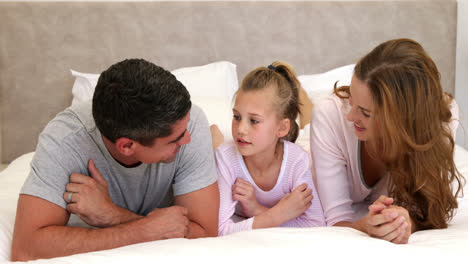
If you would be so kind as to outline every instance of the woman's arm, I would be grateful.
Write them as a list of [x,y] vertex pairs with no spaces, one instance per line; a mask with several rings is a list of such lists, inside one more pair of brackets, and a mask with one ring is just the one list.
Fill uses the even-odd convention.
[[[316,106],[312,114],[311,123],[311,152],[317,176],[317,188],[322,204],[327,225],[351,227],[375,237],[398,243],[406,243],[408,235],[407,228],[411,226],[411,222],[406,221],[400,209],[400,213],[392,213],[395,209],[385,211],[393,202],[392,198],[384,197],[380,198],[371,206],[367,216],[357,221],[353,222],[353,218],[354,212],[351,207],[353,201],[351,197],[351,191],[359,186],[350,186],[353,184],[352,179],[348,174],[348,167],[354,165],[350,163],[355,161],[351,158],[358,153],[351,153],[347,146],[347,141],[356,139],[348,134],[345,127],[347,123],[344,119],[342,109],[342,105],[338,104],[336,100],[330,98]],[[406,223],[406,228],[400,227]]]
[[326,222],[330,226],[336,223],[344,221],[348,222],[352,221],[354,213],[351,206],[353,202],[351,195],[351,183],[349,180],[347,168],[350,166],[349,155],[346,148],[346,140],[342,126],[343,119],[340,105],[336,105],[335,99],[329,98],[316,105],[312,113],[310,129],[310,147],[313,164],[316,173],[317,187],[318,194],[320,198]]
[[403,244],[407,243],[411,233],[416,231],[416,228],[406,209],[398,206],[392,205],[393,199],[386,196],[382,196],[369,207],[369,213],[364,217],[355,222],[351,222],[345,221],[336,223],[335,226],[341,226],[350,227],[366,233],[373,237],[389,241],[398,244]]

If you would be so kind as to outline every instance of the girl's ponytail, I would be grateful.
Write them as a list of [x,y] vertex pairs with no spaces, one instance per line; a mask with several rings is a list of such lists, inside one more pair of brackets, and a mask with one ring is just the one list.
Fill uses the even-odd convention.
[[290,129],[288,133],[283,139],[291,142],[295,142],[299,134],[299,127],[296,121],[294,120],[289,119],[290,121]]
[[283,139],[288,141],[295,142],[298,136],[299,132],[299,127],[296,120],[300,112],[299,90],[301,86],[300,82],[297,78],[295,70],[288,64],[284,62],[278,61],[274,61],[268,68],[273,70],[278,73],[286,79],[288,85],[278,87],[278,94],[280,99],[279,108],[280,115],[284,118],[288,118],[290,121],[290,128],[289,132]]

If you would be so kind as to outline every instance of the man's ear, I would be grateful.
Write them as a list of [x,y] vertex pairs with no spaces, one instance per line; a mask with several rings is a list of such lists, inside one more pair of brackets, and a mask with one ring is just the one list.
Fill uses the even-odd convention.
[[279,128],[277,132],[277,136],[278,138],[282,138],[288,134],[290,129],[291,123],[290,124],[290,119],[286,118],[282,120],[281,119]]
[[125,137],[120,137],[122,138],[117,139],[115,145],[118,151],[122,154],[126,156],[130,156],[134,154],[134,150],[136,146],[135,141]]

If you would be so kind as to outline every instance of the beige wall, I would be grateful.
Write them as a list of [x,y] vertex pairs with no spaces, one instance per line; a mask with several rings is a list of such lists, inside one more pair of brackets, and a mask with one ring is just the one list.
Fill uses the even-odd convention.
[[[455,94],[457,96],[457,100],[461,108],[461,112],[468,113],[468,112],[464,109],[468,107],[468,104],[463,102],[467,100],[468,96],[466,95],[467,91],[460,88],[463,83],[467,83],[466,79],[467,71],[460,68],[457,72],[461,72],[461,74],[458,74],[460,80],[457,80],[457,84]],[[10,135],[14,130],[16,138],[20,138],[21,134],[29,133],[28,129],[24,128],[28,126],[24,124],[31,124],[31,122],[23,122],[25,121],[19,122],[17,120],[21,121],[22,117],[16,117],[18,113],[22,111],[22,108],[16,112],[12,114],[4,114],[0,117],[6,119],[11,118],[17,125],[16,130],[15,127],[8,126]],[[65,103],[56,109],[52,109],[53,102],[47,102],[48,96],[44,96],[40,98],[43,102],[40,103],[43,105],[47,105],[49,109],[53,110],[50,111],[49,116],[42,118],[47,121],[41,121],[40,127],[39,125],[33,126],[30,130],[36,129],[38,131],[33,131],[34,133],[31,132],[30,134],[34,134],[34,140],[37,140],[37,135],[42,129],[46,122],[52,118],[57,112],[65,107]],[[335,65],[327,64],[330,60],[316,60],[320,63],[314,66],[320,67],[319,70],[311,67],[315,65],[310,65],[302,63],[302,68],[303,68],[301,73],[315,73],[330,69],[337,66],[343,65],[338,63]],[[348,53],[354,53],[350,55],[355,55],[358,57],[362,55],[367,46],[371,44],[367,43],[361,43],[361,46],[354,44],[350,47],[354,48],[348,49]],[[84,69],[102,69],[103,65],[108,65],[108,62],[101,62],[103,61],[94,62],[94,64],[89,63],[87,61],[81,63],[81,68],[79,67],[77,68]],[[0,145],[0,150],[4,150],[3,147],[8,147],[8,149],[15,148],[25,142],[14,142],[10,143],[7,139],[7,133],[3,133],[3,138],[6,142],[2,145]],[[24,91],[18,91],[18,94],[12,94],[7,91],[2,95],[0,94],[4,98],[21,98],[22,101],[24,97],[22,93]],[[310,53],[307,55],[311,56],[313,55],[318,58],[320,54],[313,54],[313,51],[319,49],[312,49],[315,47],[312,44],[316,45],[317,47],[324,42],[319,40],[315,41],[315,40],[307,43],[311,43]],[[380,28],[376,28],[372,32],[380,36],[380,38],[388,38],[388,34],[391,35],[391,30],[386,31],[388,32],[381,32],[384,31]],[[458,45],[459,49],[463,51],[463,46],[468,46],[468,45],[464,45],[467,43],[466,37],[465,39],[458,37]],[[69,91],[62,91],[60,95],[62,97],[62,101],[66,101],[66,99],[71,99],[71,95]],[[276,45],[281,47],[279,53],[284,55],[288,51],[292,50],[286,45]],[[459,5],[459,14],[464,11],[464,14],[468,14],[467,9],[462,7],[466,5],[466,0],[458,0],[460,1],[464,1],[465,5]],[[410,1],[415,2],[413,1],[426,2],[445,2],[442,0],[400,0],[403,1]],[[58,86],[59,87],[71,87],[71,78],[67,72],[66,76],[70,79],[67,79],[67,84]],[[346,30],[347,27],[345,27],[342,34],[352,38],[353,36],[352,32],[348,32],[351,30]],[[315,32],[317,35],[321,35],[319,30],[321,29],[314,28],[313,25],[309,28],[311,32]],[[327,50],[328,47],[322,47],[322,53],[328,56],[331,54]],[[465,62],[467,61],[466,56],[460,58],[461,54],[457,60],[461,66],[464,59]],[[5,121],[6,120],[0,120],[0,132],[3,124],[4,129],[7,127]],[[410,32],[418,35],[428,35],[418,30]],[[428,40],[428,48],[432,44],[441,44],[436,41]],[[53,68],[59,68],[63,69],[62,65],[57,65],[47,65]],[[453,92],[454,83],[453,77],[451,85],[447,85]],[[20,151],[11,157],[16,157],[21,154],[25,153],[24,149],[23,151]],[[223,54],[222,59],[236,59],[234,56],[230,58]],[[189,64],[184,62],[180,62],[183,66],[192,65],[198,65],[196,64]],[[455,37],[450,39],[451,44],[448,46],[452,46],[455,41]],[[459,24],[461,24],[460,19],[464,17],[468,17],[467,15],[459,15]],[[73,62],[77,65],[81,61],[73,58]],[[169,68],[173,69],[181,66],[182,65],[173,65]],[[67,40],[72,41],[74,38],[74,36],[68,36]],[[25,2],[39,2],[36,0],[30,0],[28,1],[22,1]],[[442,61],[449,56],[444,56],[439,59]],[[214,28],[209,28],[209,30],[216,31],[216,27],[212,27]],[[4,154],[1,158],[6,159],[8,155]],[[42,36],[37,36],[38,40],[43,40]],[[123,53],[116,50],[116,54],[120,55]],[[453,66],[450,71],[450,73],[454,74]],[[37,102],[37,98],[30,99],[34,102]],[[457,137],[457,142],[461,141],[461,137]],[[169,62],[164,62],[163,65],[169,65]],[[12,2],[10,1],[0,0],[0,2]],[[442,36],[444,40],[442,44],[448,44]],[[275,47],[275,45],[266,45],[271,49],[271,46]],[[354,14],[361,10],[354,10]],[[2,16],[0,16],[0,25],[2,21]],[[235,26],[230,29],[237,30]],[[67,52],[67,57],[72,53]],[[347,59],[346,62],[352,61],[351,59]],[[459,32],[463,29],[459,26]],[[188,58],[186,60],[190,59],[190,56],[184,56]],[[89,13],[85,13],[85,18],[88,14],[89,17]],[[51,76],[47,75],[48,81]],[[215,57],[209,57],[211,58],[206,58],[206,60],[210,59]],[[29,107],[26,109],[30,109],[28,104],[24,104]],[[420,10],[420,12],[424,12],[426,10]],[[322,15],[319,11],[317,15]],[[360,29],[355,32],[360,33]],[[296,40],[296,35],[292,37]],[[359,39],[354,39],[354,41],[359,41]],[[7,49],[7,46],[1,47]],[[455,52],[453,52],[453,57],[455,56]],[[35,119],[30,121],[37,121],[35,117]],[[0,143],[3,142],[0,137]],[[5,153],[4,151],[0,151],[0,153]],[[347,0],[349,1],[357,1],[355,0]],[[380,0],[380,2],[384,2],[384,0]],[[75,24],[72,26],[80,26]],[[58,78],[64,79],[63,75],[62,77]],[[180,43],[181,46],[185,43]],[[466,25],[466,18],[464,23]],[[457,22],[453,20],[454,24]],[[451,35],[454,36],[455,32]],[[6,87],[12,87],[11,86],[4,86]],[[346,0],[340,0],[345,2]],[[198,14],[195,11],[194,14]],[[186,15],[190,15],[188,12]],[[225,37],[219,39],[225,39]],[[189,38],[188,40],[194,40]],[[356,47],[359,47],[359,51]],[[81,56],[84,58],[87,56]],[[310,60],[306,61],[310,63]],[[253,63],[249,63],[250,66]],[[41,66],[47,66],[46,64]],[[42,93],[46,95],[48,93]],[[27,148],[32,151],[32,146],[31,149]],[[384,33],[387,35],[383,36]],[[454,17],[451,15],[452,19]],[[58,44],[63,44],[62,42]],[[434,51],[437,50],[433,48]],[[102,0],[99,2],[103,2]],[[464,30],[466,31],[466,27]],[[338,36],[340,32],[338,32]],[[412,36],[411,34],[408,36]],[[32,143],[28,145],[32,145]],[[337,38],[334,40],[339,39]],[[2,131],[6,132],[5,130]],[[63,0],[61,1],[67,1]],[[372,44],[373,45],[377,43]],[[465,66],[466,69],[466,63]],[[465,78],[465,80],[462,79]],[[20,136],[17,135],[20,134]],[[333,1],[335,0],[330,0]],[[391,0],[394,1],[396,0]],[[104,1],[107,2],[109,1]],[[327,16],[322,16],[325,17]],[[50,21],[53,22],[55,21]],[[163,34],[166,35],[168,34]],[[423,37],[425,36],[420,36]],[[301,58],[302,59],[303,55]],[[344,62],[339,62],[342,63]],[[41,69],[36,69],[39,70]],[[45,80],[40,80],[43,81]],[[28,121],[30,120],[25,120]]]
[[[3,154],[2,147],[3,147],[2,144],[2,135],[1,131],[3,131],[2,128],[3,121],[2,116],[4,116],[0,113],[0,163],[2,160],[2,152]],[[2,102],[2,89],[0,89],[0,102]],[[2,108],[0,104],[0,112],[1,110]],[[0,22],[1,24],[1,20],[0,18]]]
[[460,108],[460,112],[461,126],[458,128],[456,142],[468,149],[468,0],[458,0],[457,43],[456,69],[455,90],[455,97]]

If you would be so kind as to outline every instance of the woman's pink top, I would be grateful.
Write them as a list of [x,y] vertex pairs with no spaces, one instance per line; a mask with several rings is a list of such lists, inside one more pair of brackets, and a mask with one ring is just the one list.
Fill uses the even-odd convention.
[[281,198],[303,183],[307,183],[308,187],[313,190],[313,197],[312,206],[305,211],[302,215],[283,224],[282,227],[301,227],[324,226],[325,222],[321,204],[313,183],[310,164],[310,160],[307,152],[297,145],[287,141],[283,141],[284,149],[283,158],[279,175],[275,186],[270,191],[264,191],[256,185],[247,168],[241,155],[233,144],[223,144],[216,149],[216,158],[218,173],[218,182],[220,194],[219,227],[219,235],[226,235],[235,232],[252,229],[254,217],[249,218],[239,217],[243,214],[240,204],[232,199],[232,187],[237,178],[241,178],[251,183],[255,190],[255,195],[259,203],[264,206],[270,208],[277,204]]
[[[356,221],[362,217],[363,210],[381,195],[387,195],[388,173],[376,184],[372,187],[367,186],[362,177],[360,158],[360,142],[355,134],[353,123],[345,118],[350,109],[348,101],[340,99],[336,95],[332,95],[315,106],[312,112],[310,132],[310,140],[311,152],[316,174],[317,188],[322,204],[327,225],[330,226],[342,221]],[[458,106],[453,99],[451,107],[453,121],[449,124],[454,136],[458,123]]]

